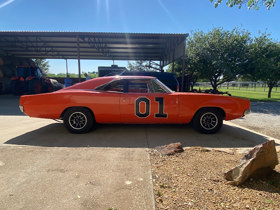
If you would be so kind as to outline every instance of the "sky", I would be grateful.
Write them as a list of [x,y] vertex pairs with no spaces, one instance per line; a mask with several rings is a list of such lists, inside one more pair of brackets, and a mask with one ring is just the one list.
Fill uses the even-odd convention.
[[[231,30],[237,27],[249,31],[253,37],[258,36],[259,32],[266,32],[271,34],[271,38],[276,41],[280,41],[280,3],[276,2],[276,6],[268,10],[263,6],[258,10],[248,10],[245,4],[240,10],[238,7],[228,8],[225,4],[225,0],[219,7],[215,8],[213,3],[208,0],[78,0],[0,0],[0,31],[49,31],[72,32],[117,32],[140,33],[190,33],[194,31],[201,30],[205,32],[211,31],[215,27],[220,27],[226,30]],[[109,66],[113,64],[113,61],[97,61],[81,60],[81,66],[82,72],[90,72],[97,71],[98,66]],[[66,69],[66,64],[65,60],[49,60],[50,68],[50,73],[65,73]],[[68,68],[70,73],[78,73],[78,64],[77,60],[68,60]],[[127,61],[115,61],[115,64],[121,66],[127,66]]]

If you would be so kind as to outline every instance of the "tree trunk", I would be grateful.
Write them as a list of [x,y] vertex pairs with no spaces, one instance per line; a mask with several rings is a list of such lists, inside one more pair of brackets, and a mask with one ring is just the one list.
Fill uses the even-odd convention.
[[212,86],[213,88],[213,93],[216,93],[217,91],[217,89],[218,85],[216,81],[215,81]]
[[213,88],[213,93],[216,93],[217,91],[218,84],[218,80],[215,76],[211,82],[211,84]]
[[213,93],[216,93],[217,91],[217,86],[216,84],[213,88]]
[[273,86],[269,86],[268,97],[269,98],[271,98],[271,94]]

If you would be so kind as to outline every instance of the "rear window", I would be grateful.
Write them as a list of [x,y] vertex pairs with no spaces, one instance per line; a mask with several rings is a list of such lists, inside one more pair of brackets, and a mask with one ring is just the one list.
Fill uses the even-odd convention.
[[124,80],[117,80],[112,82],[111,82],[103,85],[96,88],[95,90],[101,91],[105,91],[120,92],[124,92],[125,83]]

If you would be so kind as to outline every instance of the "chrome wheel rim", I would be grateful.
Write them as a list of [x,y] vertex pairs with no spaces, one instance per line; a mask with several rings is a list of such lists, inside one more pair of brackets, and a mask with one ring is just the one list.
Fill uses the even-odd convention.
[[73,129],[78,130],[82,129],[86,126],[87,122],[87,118],[86,115],[81,112],[75,112],[71,114],[69,118],[69,124]]
[[216,115],[211,112],[206,112],[208,113],[205,113],[201,116],[200,121],[201,126],[206,130],[213,130],[218,124],[218,119]]

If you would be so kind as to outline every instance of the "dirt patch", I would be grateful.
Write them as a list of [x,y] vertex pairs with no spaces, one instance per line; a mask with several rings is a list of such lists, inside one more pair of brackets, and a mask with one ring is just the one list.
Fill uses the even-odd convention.
[[[155,200],[156,202],[156,209],[222,209],[226,208],[231,209],[276,209],[280,208],[280,165],[276,166],[274,173],[268,177],[260,180],[251,179],[241,186],[237,187],[228,184],[223,175],[225,172],[239,164],[240,160],[243,156],[235,150],[221,151],[213,149],[211,150],[205,148],[196,147],[186,149],[183,153],[179,153],[173,156],[163,156],[155,150],[150,151]],[[278,159],[280,155],[278,150]]]

